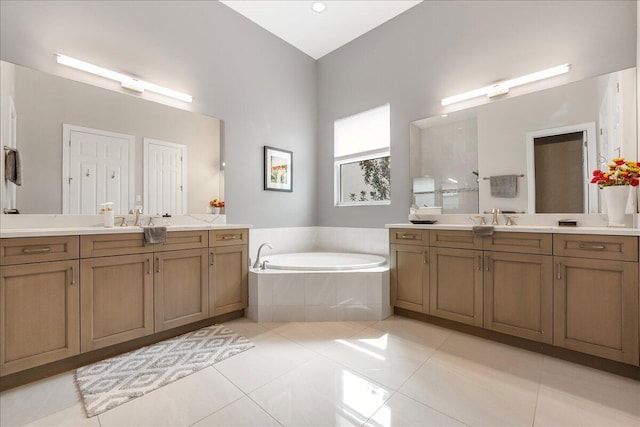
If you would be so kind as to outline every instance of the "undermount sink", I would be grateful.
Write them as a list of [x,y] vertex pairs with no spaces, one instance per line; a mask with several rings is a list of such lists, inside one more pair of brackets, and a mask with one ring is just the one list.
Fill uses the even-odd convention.
[[494,226],[490,225],[474,225],[472,228],[472,234],[475,236],[491,236],[493,235],[495,230]]

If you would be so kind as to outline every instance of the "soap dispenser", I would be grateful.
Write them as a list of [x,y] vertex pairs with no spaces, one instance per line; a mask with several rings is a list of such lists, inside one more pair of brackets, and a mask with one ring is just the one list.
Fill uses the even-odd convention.
[[114,227],[114,219],[113,202],[107,202],[101,204],[101,208],[100,212],[103,214],[104,226],[106,228],[110,228]]

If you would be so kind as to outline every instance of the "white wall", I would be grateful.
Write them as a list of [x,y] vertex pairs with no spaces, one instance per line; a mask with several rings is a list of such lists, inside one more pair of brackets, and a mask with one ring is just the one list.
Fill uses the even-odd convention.
[[391,206],[335,208],[333,204],[333,182],[329,179],[318,179],[318,224],[325,226],[363,226],[378,227],[386,223],[405,222],[410,204],[409,148],[409,123],[415,120],[441,114],[440,99],[494,82],[565,63],[573,64],[569,74],[544,83],[558,85],[636,66],[636,1],[456,1],[442,2],[426,1],[341,48],[318,60],[318,177],[329,176],[332,166],[334,120],[389,102],[391,106]]
[[[145,80],[192,94],[195,102],[186,108],[223,120],[222,138],[225,173],[226,212],[229,222],[251,224],[262,227],[315,225],[316,160],[315,156],[316,104],[316,66],[314,60],[217,1],[4,1],[0,3],[0,57],[4,60],[70,78],[93,81],[84,73],[56,64],[53,54],[61,53],[109,68],[136,75]],[[293,193],[263,191],[263,145],[293,150]],[[116,84],[109,84],[115,90],[119,90]]]

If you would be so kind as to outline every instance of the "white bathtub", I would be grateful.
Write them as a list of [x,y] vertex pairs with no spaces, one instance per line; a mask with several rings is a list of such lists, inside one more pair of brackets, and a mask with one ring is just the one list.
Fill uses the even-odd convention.
[[253,269],[249,272],[249,306],[247,310],[247,317],[258,322],[319,321],[381,320],[391,315],[389,269],[385,258],[377,255],[363,254],[313,252],[305,253],[274,255],[262,258],[262,261],[268,261],[265,270]]
[[328,271],[351,270],[359,270],[377,267],[386,264],[386,259],[381,256],[369,254],[339,253],[327,252],[303,252],[305,253],[282,254],[268,256],[263,258],[267,269],[302,271]]

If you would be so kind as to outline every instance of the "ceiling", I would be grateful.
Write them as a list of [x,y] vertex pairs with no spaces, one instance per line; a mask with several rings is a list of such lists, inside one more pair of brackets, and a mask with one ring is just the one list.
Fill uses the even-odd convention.
[[317,13],[312,10],[313,1],[299,0],[221,0],[221,2],[252,21],[315,59],[319,58],[344,45],[423,1],[395,0],[334,0],[322,1],[327,6],[323,13]]

